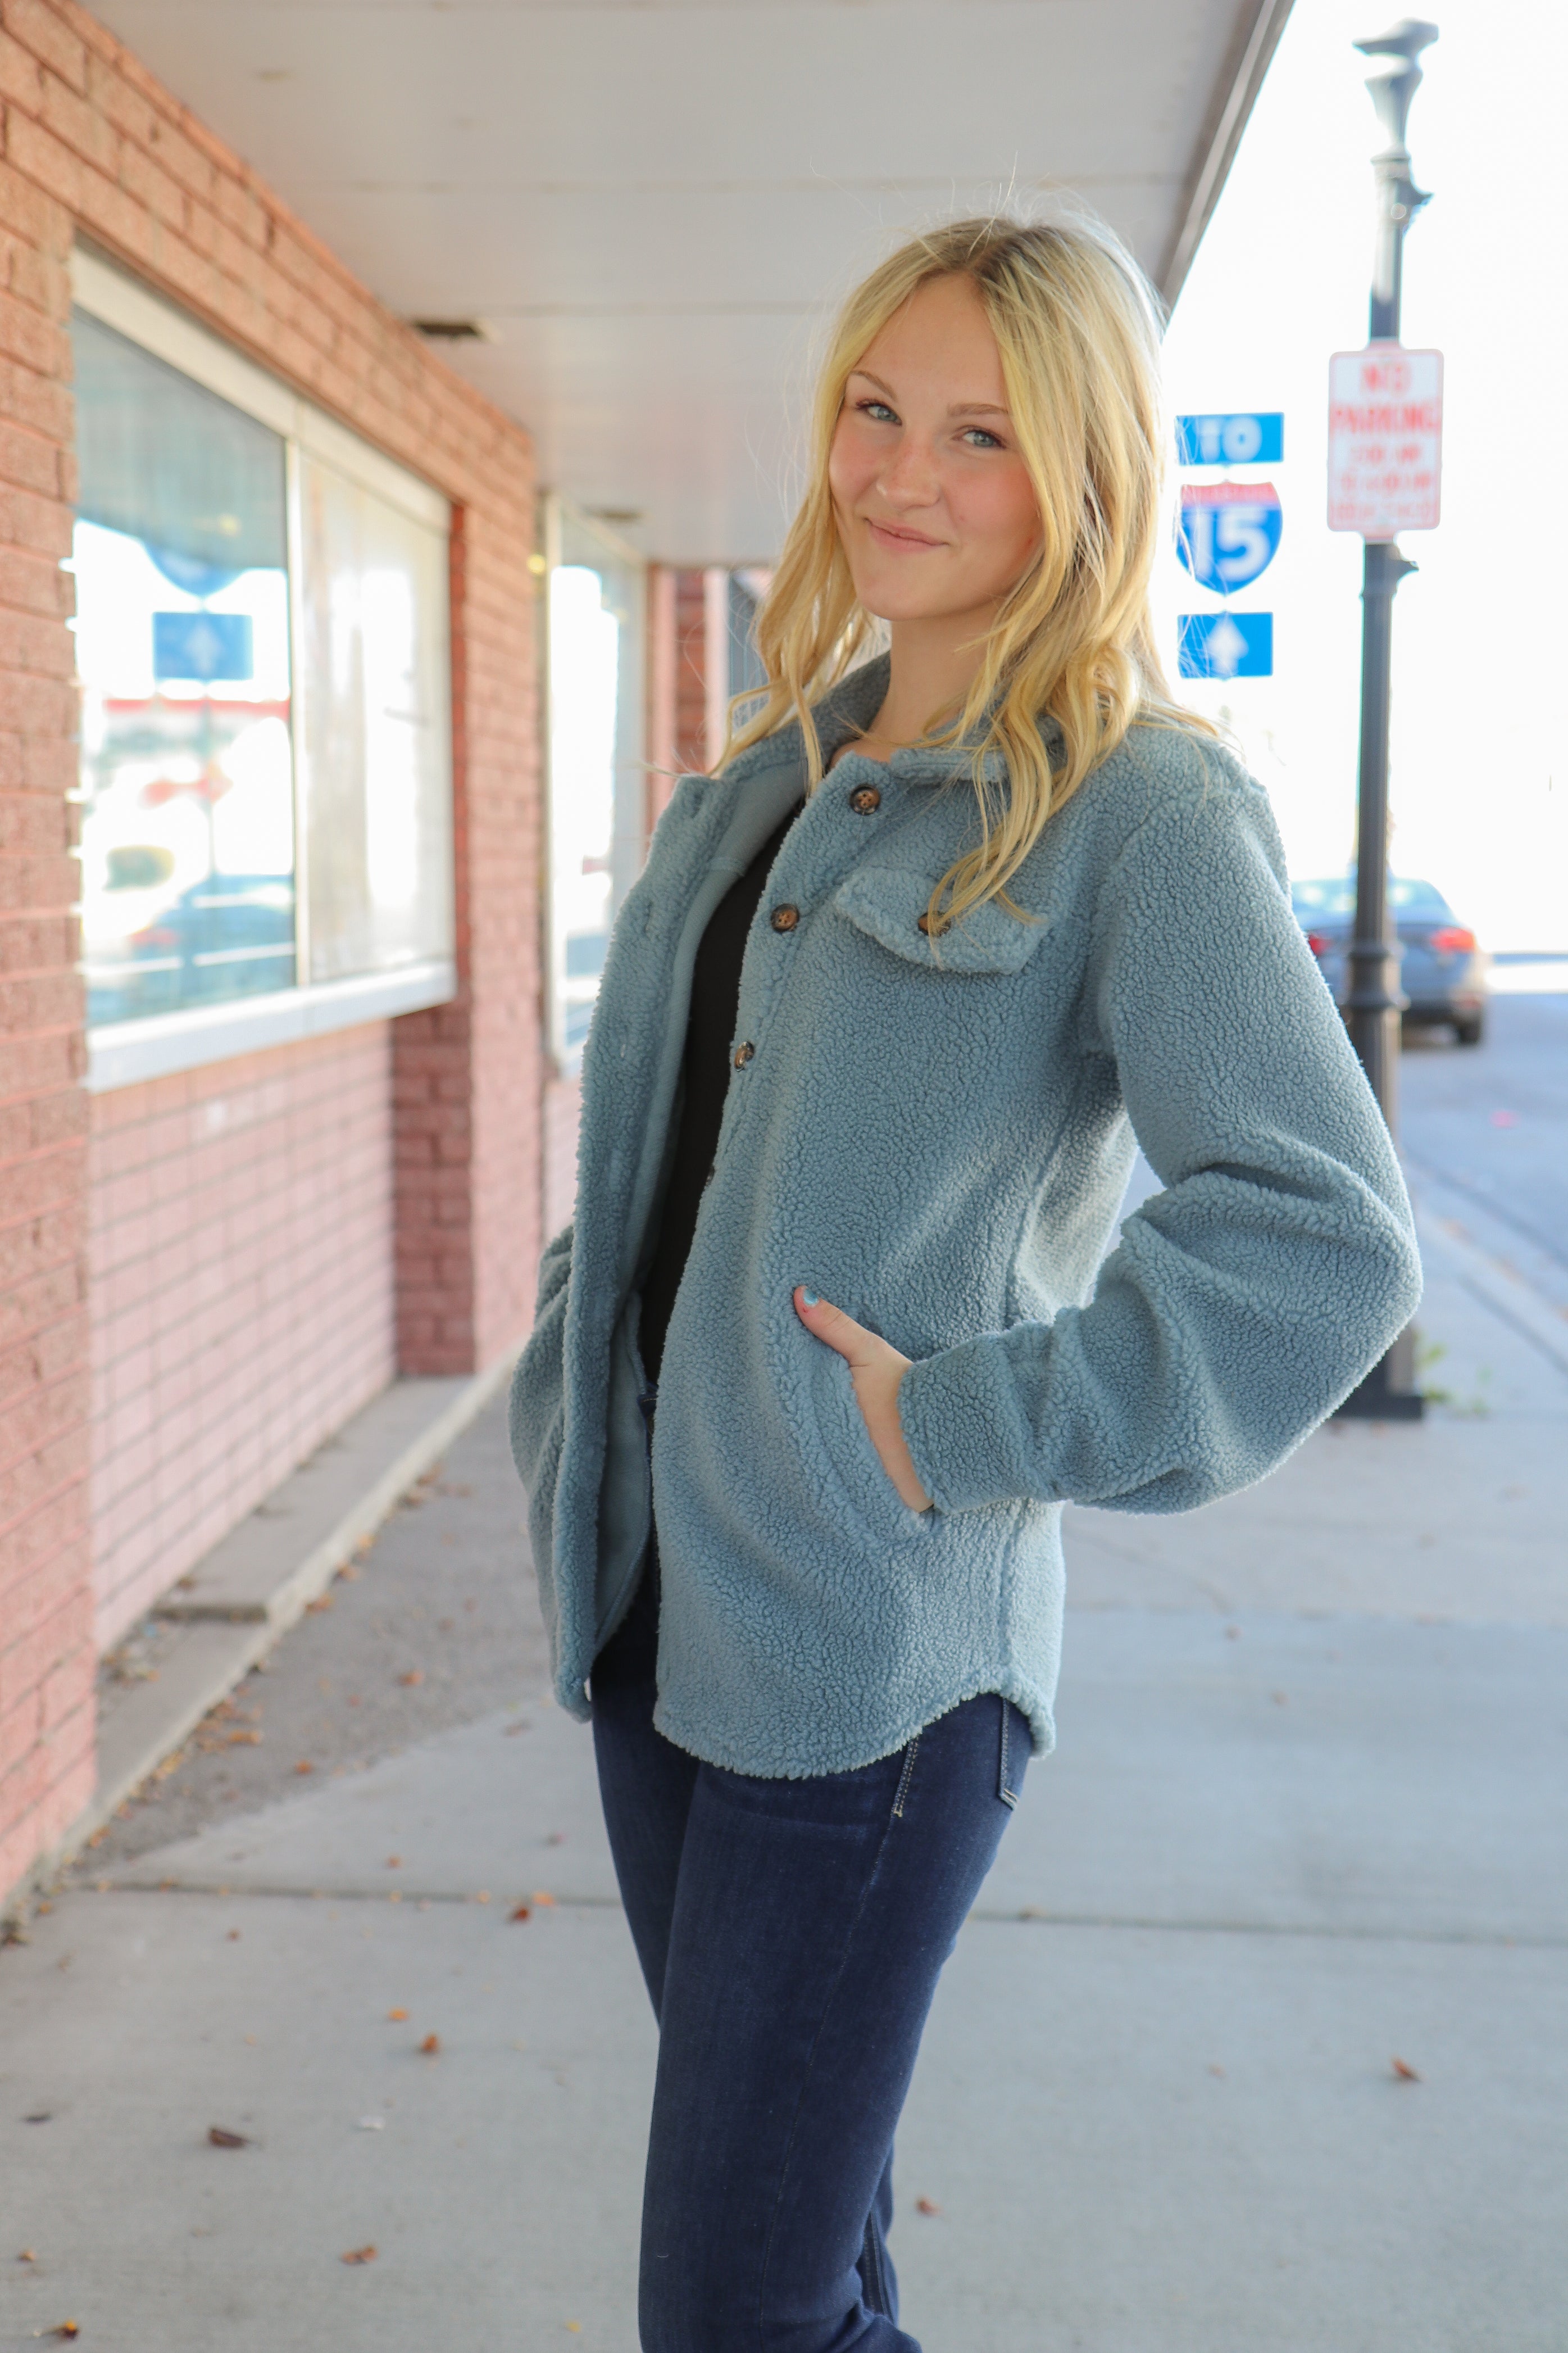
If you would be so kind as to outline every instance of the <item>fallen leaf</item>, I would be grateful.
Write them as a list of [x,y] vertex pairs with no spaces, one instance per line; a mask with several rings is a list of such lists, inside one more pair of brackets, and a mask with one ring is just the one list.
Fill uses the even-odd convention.
[[413,1687],[421,1684],[425,1678],[423,1670],[414,1669],[398,1675],[397,1681],[401,1686]]
[[216,2147],[227,2149],[240,2148],[251,2145],[249,2137],[221,2126],[213,2126],[208,2128],[207,2138],[210,2144]]
[[1423,2080],[1419,2073],[1398,2056],[1394,2056],[1391,2063],[1394,2074],[1398,2080],[1419,2083]]
[[320,1614],[331,1609],[334,1604],[331,1593],[323,1593],[306,1605],[307,1614]]
[[80,2334],[79,2324],[73,2319],[68,2319],[51,2327],[34,2331],[35,2337],[65,2339],[76,2339]]
[[33,2250],[29,2249],[21,2250],[15,2259],[19,2263],[36,2263],[37,2259]]
[[342,1581],[356,1581],[361,1574],[358,1568],[351,1564],[345,1563],[336,1572],[337,1578]]
[[341,2262],[349,2265],[363,2265],[374,2261],[377,2254],[375,2244],[368,2244],[359,2248],[346,2252],[340,2258]]
[[406,2021],[409,2014],[406,2009],[399,2007],[391,2009],[387,2014],[388,2021],[394,2022],[402,2022]]
[[517,1905],[509,1915],[509,1919],[513,1922],[525,1921],[531,1917],[531,1906],[524,1903]]
[[477,1892],[474,1901],[481,1905],[487,1905],[492,1900],[489,1890],[481,1890]]
[[532,1900],[535,1905],[542,1907],[551,1907],[556,1903],[553,1894],[547,1891],[534,1890],[532,1895]]
[[582,2333],[582,2324],[574,2319],[568,2319],[565,2323],[565,2327],[570,2333]]
[[400,1855],[391,1855],[386,1858],[386,1867],[390,1869],[402,1868],[403,1859]]
[[938,2216],[942,2211],[940,2205],[928,2198],[921,2197],[916,2200],[916,2211],[924,2216]]
[[436,2032],[430,2032],[422,2042],[419,2047],[421,2053],[427,2055],[438,2055],[441,2047],[439,2037]]
[[296,1761],[293,1769],[296,1775],[310,1775],[315,1769],[312,1760],[305,1759]]
[[37,1913],[40,1915],[47,1915],[52,1912],[53,1906],[48,1900],[40,1900],[36,1906]]

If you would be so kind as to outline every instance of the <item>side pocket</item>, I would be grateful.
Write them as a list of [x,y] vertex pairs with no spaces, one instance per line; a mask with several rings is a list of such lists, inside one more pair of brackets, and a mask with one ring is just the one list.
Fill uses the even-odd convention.
[[852,1509],[874,1535],[886,1541],[903,1543],[928,1535],[934,1514],[915,1511],[902,1502],[878,1454],[868,1430],[847,1364],[837,1352],[813,1342],[817,1354],[813,1361],[813,1390],[821,1440],[839,1485]]

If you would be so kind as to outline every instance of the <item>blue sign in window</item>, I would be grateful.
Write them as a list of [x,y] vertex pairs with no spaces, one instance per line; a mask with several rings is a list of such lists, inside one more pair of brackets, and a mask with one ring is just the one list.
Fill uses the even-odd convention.
[[153,677],[203,682],[248,681],[254,674],[251,616],[245,614],[216,613],[202,609],[192,611],[153,611]]

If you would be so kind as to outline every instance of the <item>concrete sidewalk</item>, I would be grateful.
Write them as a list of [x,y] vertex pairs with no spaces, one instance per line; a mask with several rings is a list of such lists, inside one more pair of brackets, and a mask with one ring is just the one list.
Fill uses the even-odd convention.
[[[1540,1328],[1436,1234],[1423,1320],[1450,1398],[1420,1429],[1330,1428],[1262,1488],[1182,1521],[1072,1514],[1070,1612],[1058,1757],[1031,1769],[1023,1804],[941,1990],[900,2144],[897,2254],[909,2328],[941,2353],[1561,2353],[1568,2344],[1568,1377]],[[520,1505],[492,1408],[322,1611],[306,1618],[147,1799],[127,1810],[0,1969],[0,2346],[75,2318],[85,2344],[126,2353],[566,2346],[635,2353],[636,2210],[655,2044],[595,1811],[587,1736],[544,1700],[539,1629],[514,1572]]]

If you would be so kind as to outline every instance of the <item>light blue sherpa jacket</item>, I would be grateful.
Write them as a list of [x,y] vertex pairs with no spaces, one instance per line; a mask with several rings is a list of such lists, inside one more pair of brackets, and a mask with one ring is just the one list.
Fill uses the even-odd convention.
[[[1277,834],[1263,791],[1214,743],[1179,729],[1137,727],[1054,818],[1009,888],[1029,921],[988,902],[934,944],[917,927],[934,883],[974,834],[974,794],[955,755],[905,751],[883,766],[852,751],[826,779],[784,841],[750,933],[721,1138],[664,1348],[650,1472],[662,1573],[658,1725],[674,1743],[716,1764],[765,1777],[837,1773],[889,1754],[966,1696],[1005,1694],[1048,1748],[1064,1597],[1059,1522],[1065,1500],[1141,1512],[1190,1509],[1259,1479],[1289,1454],[1376,1360],[1415,1308],[1420,1281],[1407,1200],[1385,1129],[1289,903]],[[719,778],[682,778],[616,927],[585,1058],[576,1221],[544,1253],[537,1323],[513,1384],[512,1429],[562,1704],[581,1716],[592,1658],[629,1605],[650,1522],[637,1320],[672,1139],[694,955],[711,912],[805,787],[797,730],[749,749]],[[905,1507],[870,1446],[844,1361],[805,1331],[791,1302],[795,1284],[811,1286],[915,1360],[899,1392],[902,1427],[932,1510]],[[878,663],[845,681],[821,712],[829,752],[878,709],[887,679]],[[1105,1259],[1137,1137],[1162,1183]],[[780,902],[800,909],[793,930],[768,922]]]

